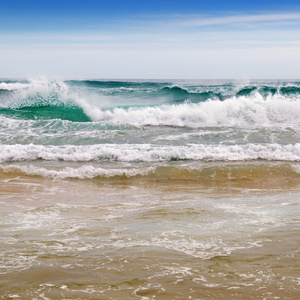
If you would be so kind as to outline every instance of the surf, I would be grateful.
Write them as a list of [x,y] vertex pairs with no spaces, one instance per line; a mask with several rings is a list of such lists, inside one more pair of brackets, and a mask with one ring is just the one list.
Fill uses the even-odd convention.
[[32,80],[23,83],[9,82],[4,82],[0,83],[0,90],[2,94],[0,92],[0,114],[3,116],[21,119],[35,120],[40,119],[56,119],[67,120],[77,122],[87,122],[91,120],[85,112],[87,105],[73,93],[65,83],[61,81],[53,81],[43,78],[42,79]]
[[69,81],[49,80],[44,78],[22,81],[0,82],[0,114],[9,117],[32,120],[41,119],[58,119],[76,122],[98,122],[113,125],[154,126],[168,126],[196,128],[210,126],[299,126],[298,116],[300,112],[300,88],[299,83],[255,83],[238,85],[234,83],[202,84],[161,82],[107,81]]

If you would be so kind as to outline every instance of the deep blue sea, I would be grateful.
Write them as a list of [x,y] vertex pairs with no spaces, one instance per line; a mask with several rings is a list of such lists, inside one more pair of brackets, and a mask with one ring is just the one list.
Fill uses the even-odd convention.
[[182,80],[54,80],[41,78],[21,80],[0,80],[0,299],[274,299],[298,299],[300,291],[300,217],[300,81]]

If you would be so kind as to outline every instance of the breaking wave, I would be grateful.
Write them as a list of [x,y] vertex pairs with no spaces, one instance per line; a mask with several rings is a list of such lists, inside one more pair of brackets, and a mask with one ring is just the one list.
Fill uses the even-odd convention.
[[242,126],[269,125],[282,126],[299,125],[300,103],[300,86],[296,83],[292,85],[252,85],[240,87],[236,85],[192,86],[181,87],[161,82],[120,82],[110,81],[106,82],[98,81],[52,81],[44,79],[25,82],[0,82],[0,91],[6,93],[0,95],[0,113],[5,116],[28,119],[58,119],[76,122],[86,122],[90,121],[114,124],[130,124],[136,126],[157,125],[188,127],[217,126]]
[[158,146],[146,144],[123,144],[121,147],[117,144],[107,144],[79,146],[73,145],[55,146],[35,145],[31,144],[27,145],[0,145],[0,163],[22,161],[33,161],[37,160],[56,161],[82,162],[99,161],[138,162],[150,162],[173,161],[187,160],[198,161],[244,161],[257,160],[280,161],[300,161],[300,143],[292,145],[266,144],[224,145],[220,144],[216,145],[191,144],[184,146]]

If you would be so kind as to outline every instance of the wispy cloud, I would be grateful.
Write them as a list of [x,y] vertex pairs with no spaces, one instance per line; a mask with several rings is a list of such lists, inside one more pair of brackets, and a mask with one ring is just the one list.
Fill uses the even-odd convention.
[[27,73],[23,75],[24,69],[31,77],[39,73],[54,75],[114,78],[126,77],[131,78],[146,78],[148,73],[157,78],[228,78],[248,76],[254,78],[269,78],[273,77],[300,78],[298,67],[300,63],[300,13],[271,13],[228,15],[182,15],[150,16],[146,17],[136,16],[131,19],[119,19],[102,27],[101,22],[90,28],[68,28],[64,30],[5,31],[0,32],[0,77],[17,77],[22,75],[27,77]]
[[261,40],[292,41],[299,40],[300,24],[300,13],[279,13],[275,14],[257,14],[221,16],[205,15],[171,15],[159,18],[158,16],[149,16],[146,18],[134,18],[130,20],[122,19],[110,26],[108,25],[104,28],[100,26],[92,29],[49,31],[1,32],[0,35],[0,44],[16,44],[57,43],[61,44],[74,43],[92,44],[97,43],[101,44],[110,43],[159,43],[163,41],[166,43],[177,43],[189,41],[195,43],[203,43],[215,40],[219,41],[221,40],[225,41],[245,39],[245,33],[248,39]]
[[221,25],[229,24],[244,23],[259,23],[270,22],[291,21],[295,21],[300,22],[300,13],[283,13],[281,14],[259,14],[243,15],[221,16],[216,17],[208,16],[204,16],[206,15],[196,17],[192,15],[188,20],[180,21],[181,25],[186,26],[193,27],[198,26]]

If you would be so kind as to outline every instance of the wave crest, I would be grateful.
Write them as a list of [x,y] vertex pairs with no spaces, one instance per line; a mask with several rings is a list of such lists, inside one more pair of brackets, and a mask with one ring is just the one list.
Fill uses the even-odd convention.
[[281,161],[300,161],[300,144],[298,143],[293,145],[265,144],[226,145],[222,144],[216,145],[205,145],[191,144],[184,146],[159,146],[144,144],[125,144],[121,145],[115,144],[88,145],[84,146],[67,145],[63,146],[21,145],[0,145],[0,163],[8,162],[41,160],[52,161],[86,162],[95,161],[140,162],[157,162],[186,160],[201,161],[243,161],[258,160]]
[[110,122],[114,124],[131,124],[137,126],[144,126],[148,125],[157,126],[161,125],[166,126],[191,127],[193,128],[211,126],[295,126],[300,125],[299,119],[300,111],[300,101],[295,101],[287,99],[276,99],[274,98],[265,100],[261,97],[255,97],[251,98],[245,97],[227,99],[224,101],[207,101],[200,103],[188,103],[145,107],[115,108],[111,110],[95,110],[92,119],[95,121],[101,121]]
[[221,85],[200,85],[196,86],[182,85],[172,85],[162,82],[131,82],[99,81],[58,81],[43,78],[36,80],[31,80],[27,82],[0,82],[0,88],[5,89],[5,94],[0,93],[1,105],[1,112],[5,115],[33,119],[39,118],[56,119],[63,119],[80,122],[89,121],[138,126],[153,125],[178,126],[182,127],[225,126],[290,126],[299,125],[300,103],[300,87],[298,83],[287,85],[279,84],[275,85],[257,84],[238,86],[233,84]]

